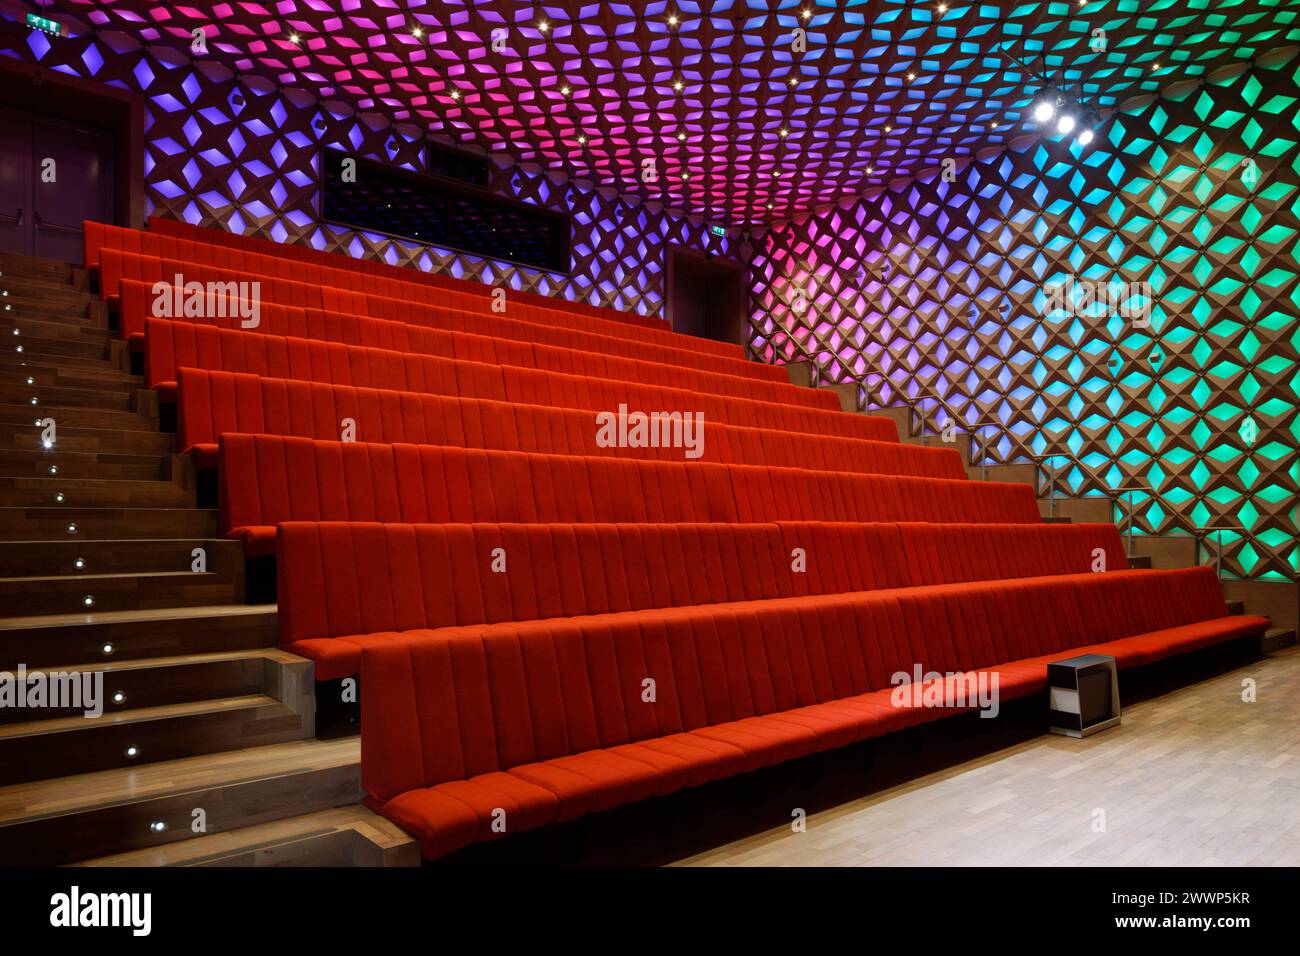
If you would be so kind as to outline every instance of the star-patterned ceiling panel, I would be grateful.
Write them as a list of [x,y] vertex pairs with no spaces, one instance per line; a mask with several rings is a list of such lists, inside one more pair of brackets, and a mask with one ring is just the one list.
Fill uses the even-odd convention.
[[95,29],[121,31],[145,42],[171,45],[295,87],[542,167],[735,224],[768,221],[807,212],[893,178],[998,145],[1036,126],[1027,112],[1044,77],[1103,113],[1123,99],[1300,38],[1300,9],[1293,0],[982,0],[670,0],[552,3],[523,0],[288,0],[197,5],[130,0],[58,0],[31,8],[52,15],[69,10]]

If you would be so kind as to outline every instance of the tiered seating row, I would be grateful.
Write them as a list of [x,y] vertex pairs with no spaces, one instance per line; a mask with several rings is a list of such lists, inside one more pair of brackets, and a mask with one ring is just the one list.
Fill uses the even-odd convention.
[[287,649],[315,660],[322,680],[357,672],[361,648],[405,630],[553,618],[1005,578],[1084,573],[1099,565],[1119,571],[1128,566],[1114,525],[1079,526],[777,523],[757,524],[410,524],[286,522],[278,525],[280,640]]
[[184,365],[201,368],[232,347],[253,348],[251,342],[219,334],[228,329],[284,337],[384,349],[633,382],[798,406],[839,411],[837,398],[827,390],[799,388],[789,383],[743,376],[700,371],[687,367],[456,331],[415,326],[406,323],[263,303],[258,328],[242,330],[237,317],[211,318],[184,321],[149,318],[147,308],[148,286],[125,280],[123,299],[140,302],[124,308],[123,321],[142,330],[152,329],[145,348],[147,387],[174,394],[176,368]]
[[626,804],[841,746],[961,711],[957,690],[974,689],[964,677],[943,680],[948,707],[925,706],[925,698],[896,695],[895,675],[921,670],[996,678],[998,704],[1044,689],[1048,660],[1089,652],[1113,655],[1124,668],[1211,644],[1262,633],[1268,619],[1228,615],[1212,569],[1197,569],[1080,575],[783,599],[409,632],[367,645],[362,652],[362,775],[369,805],[420,838],[424,855],[432,858],[473,843]]
[[[440,357],[195,326],[158,319],[148,319],[146,376],[176,377],[178,352],[185,353],[181,364],[194,368],[338,385],[439,394],[543,406],[600,411],[617,410],[621,404],[631,410],[700,413],[708,423],[897,442],[897,427],[889,419],[845,414],[841,412],[692,392],[684,390]],[[961,471],[959,456],[951,449],[955,471]]]
[[[493,312],[492,298],[462,290],[400,280],[351,269],[332,268],[210,244],[105,226],[111,232],[102,237],[108,244],[87,250],[87,267],[97,267],[101,278],[101,292],[107,299],[118,292],[116,282],[124,275],[130,276],[133,259],[172,263],[172,273],[153,277],[170,283],[178,273],[187,281],[207,281],[212,276],[251,281],[271,282],[292,279],[298,282],[400,301],[465,310],[481,314]],[[506,295],[498,312],[531,323],[661,346],[685,347],[686,337],[672,331],[580,314],[564,308],[559,299],[546,306],[510,299],[510,290],[503,290]],[[743,361],[743,349],[735,344],[703,339],[689,340],[694,351]]]
[[[874,441],[705,422],[702,429],[695,421],[687,433],[683,415],[679,443],[661,427],[653,430],[663,440],[658,447],[615,447],[602,444],[627,430],[631,416],[614,415],[607,427],[598,427],[596,415],[587,411],[410,392],[331,385],[184,368],[180,370],[178,424],[180,449],[193,453],[200,468],[214,463],[217,437],[225,432],[280,434],[316,438],[446,445],[657,460],[697,460],[811,468],[821,470],[965,477],[952,450],[884,441]],[[355,423],[352,436],[343,433],[345,419]]]
[[[444,288],[463,290],[487,297],[493,288],[477,280],[460,279],[407,266],[397,266],[371,259],[355,259],[344,254],[324,251],[300,244],[289,244],[233,233],[221,228],[196,226],[176,220],[155,216],[148,219],[148,229],[153,233],[217,245],[222,245],[300,261],[387,276],[405,281],[415,281]],[[538,293],[511,290],[510,295],[528,303],[555,307],[558,300],[562,308],[591,316],[659,329],[670,329],[668,323],[662,319],[571,300],[560,300]]]
[[291,520],[410,522],[761,522],[811,520],[883,522],[1025,523],[1043,531],[1034,492],[1026,485],[754,466],[651,461],[418,445],[349,443],[264,435],[222,434],[219,459],[221,523],[226,533],[242,540],[251,555],[274,551],[274,525]]
[[[116,295],[124,278],[152,287],[157,282],[171,284],[179,273],[187,283],[230,283],[236,281],[261,282],[260,299],[282,305],[361,315],[425,326],[477,333],[657,361],[711,371],[784,381],[787,375],[780,367],[748,361],[741,356],[723,355],[695,346],[695,337],[675,336],[671,344],[637,341],[622,337],[528,321],[490,313],[468,312],[461,306],[447,306],[436,301],[424,302],[352,291],[332,286],[296,281],[287,277],[241,273],[215,266],[102,249],[100,272],[101,294],[108,298]],[[124,318],[147,313],[157,316],[152,295],[146,309],[119,307]],[[119,330],[128,339],[142,330],[124,323]]]

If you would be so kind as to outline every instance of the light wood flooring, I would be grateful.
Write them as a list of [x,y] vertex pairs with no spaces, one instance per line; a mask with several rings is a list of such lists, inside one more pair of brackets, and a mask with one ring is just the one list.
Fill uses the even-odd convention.
[[[1082,740],[1046,735],[808,816],[804,834],[784,825],[678,861],[677,865],[747,866],[986,865],[1141,866],[1300,865],[1300,647],[1290,647],[1271,656],[1125,708],[1121,726]],[[1256,681],[1257,702],[1242,703],[1243,680]],[[1104,830],[1096,829],[1097,810],[1104,813]]]

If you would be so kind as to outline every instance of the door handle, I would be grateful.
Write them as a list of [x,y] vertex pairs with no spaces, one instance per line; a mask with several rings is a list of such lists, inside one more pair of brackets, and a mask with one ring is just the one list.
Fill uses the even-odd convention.
[[64,226],[55,223],[43,222],[38,212],[34,210],[34,227],[38,229],[44,228],[50,230],[68,233],[79,233],[82,231],[75,228]]
[[8,216],[0,213],[0,221],[2,221],[21,225],[23,221],[23,210],[20,206],[17,210],[16,216]]

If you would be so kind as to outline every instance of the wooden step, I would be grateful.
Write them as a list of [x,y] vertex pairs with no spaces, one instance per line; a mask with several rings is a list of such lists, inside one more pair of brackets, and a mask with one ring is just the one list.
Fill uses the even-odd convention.
[[192,508],[196,505],[195,490],[169,481],[107,480],[69,477],[63,474],[44,477],[0,477],[0,507],[43,507],[118,508]]
[[166,480],[172,472],[168,455],[127,455],[108,453],[71,452],[60,449],[50,450],[0,449],[0,475],[11,477],[47,477],[84,478],[145,481]]
[[913,436],[901,436],[900,440],[904,443],[926,447],[957,450],[962,457],[962,462],[968,472],[973,463],[973,441],[971,436],[964,432],[954,432],[952,441],[945,441],[942,436],[933,434]]
[[88,273],[82,268],[62,261],[6,252],[0,254],[0,279],[28,277],[65,285],[88,288]]
[[1111,523],[1115,521],[1111,500],[1105,496],[1066,498],[1061,497],[1049,499],[1039,498],[1040,513],[1046,517],[1054,511],[1057,517],[1069,519],[1072,523]]
[[304,738],[303,720],[291,707],[259,692],[242,696],[180,703],[108,714],[95,718],[76,716],[0,725],[0,785],[92,772]]
[[52,302],[47,298],[37,301],[10,296],[0,299],[5,304],[14,303],[14,311],[0,312],[0,341],[9,341],[14,329],[20,329],[21,336],[89,343],[105,349],[115,336],[105,325],[99,323],[98,316],[88,308],[93,300],[83,296],[63,303]]
[[814,387],[814,364],[806,360],[789,362],[783,366],[791,384],[801,387]]
[[[53,676],[61,674],[102,675],[91,680],[102,681],[102,696],[98,698],[105,714],[197,701],[263,694],[301,709],[291,701],[315,689],[309,682],[300,689],[296,684],[314,672],[309,661],[276,648],[172,656],[171,657],[46,666],[38,663],[26,663],[23,670],[10,672],[30,679],[35,675]],[[83,715],[85,705],[54,707],[49,700],[39,712],[20,706],[0,707],[0,724],[22,723],[37,715],[43,719]],[[281,673],[287,668],[298,675]]]
[[123,390],[133,392],[143,387],[143,378],[126,370],[103,363],[97,365],[69,367],[39,360],[34,357],[25,357],[21,362],[0,364],[0,382],[28,385],[58,387]]
[[29,384],[19,381],[0,381],[0,405],[29,407],[35,412],[49,407],[88,408],[126,412],[131,410],[134,399],[133,391],[130,387],[79,388]]
[[81,541],[27,541],[7,542],[0,552],[0,577],[15,577],[25,575],[60,575],[75,576],[91,574],[171,571],[187,571],[192,569],[195,560],[194,549],[202,549],[207,570],[232,577],[244,567],[243,546],[237,541],[221,538],[165,539],[128,539]]
[[99,363],[111,358],[112,348],[117,342],[107,339],[90,342],[38,335],[26,323],[18,322],[0,336],[0,353],[10,365],[19,360],[15,356],[30,358],[57,358],[60,364],[69,363]]
[[1296,633],[1293,629],[1282,627],[1273,627],[1266,632],[1261,640],[1261,653],[1272,653],[1296,644]]
[[[84,453],[153,454],[171,454],[176,451],[175,435],[148,430],[95,429],[59,424],[56,419],[56,440],[53,447],[47,450]],[[44,427],[35,425],[39,412],[26,423],[0,422],[0,449],[21,450],[46,450],[42,438]]]
[[87,508],[55,506],[51,507],[0,507],[0,541],[122,539],[139,538],[218,537],[217,509],[171,508]]
[[1239,600],[1244,602],[1246,613],[1267,616],[1275,627],[1294,632],[1300,629],[1300,581],[1239,580],[1226,579],[1220,582],[1225,599],[1230,601]]
[[419,844],[399,827],[359,803],[216,834],[211,834],[161,847],[132,851],[74,864],[75,866],[122,867],[193,866],[215,867],[306,866],[417,867],[421,861]]
[[72,613],[91,610],[111,611],[210,606],[242,601],[241,580],[233,580],[215,572],[184,571],[82,574],[75,576],[67,575],[0,577],[0,604],[12,615],[43,615]]
[[88,429],[122,431],[156,431],[157,423],[134,411],[93,407],[48,405],[40,403],[34,406],[29,402],[21,404],[0,404],[0,423],[26,424],[30,422],[34,428],[37,419],[54,418],[59,434],[68,429]]
[[277,642],[275,605],[231,605],[127,611],[113,611],[0,618],[0,670],[12,670],[21,662],[47,666],[98,661],[123,660],[275,647]]
[[1036,496],[1039,492],[1039,470],[1037,465],[1032,463],[1012,463],[1008,464],[971,465],[966,469],[969,480],[1026,484],[1034,489]]
[[0,788],[0,866],[60,864],[138,849],[155,848],[204,835],[193,830],[200,810],[209,835],[358,802],[361,797],[358,738],[354,737],[328,741],[304,740]]
[[1153,567],[1160,569],[1171,569],[1193,567],[1200,563],[1198,543],[1196,538],[1189,535],[1178,536],[1172,535],[1135,535],[1133,539],[1133,549],[1135,554],[1150,558]]
[[911,436],[911,421],[912,413],[910,407],[882,406],[869,408],[863,413],[875,417],[887,418],[895,422],[900,439]]

